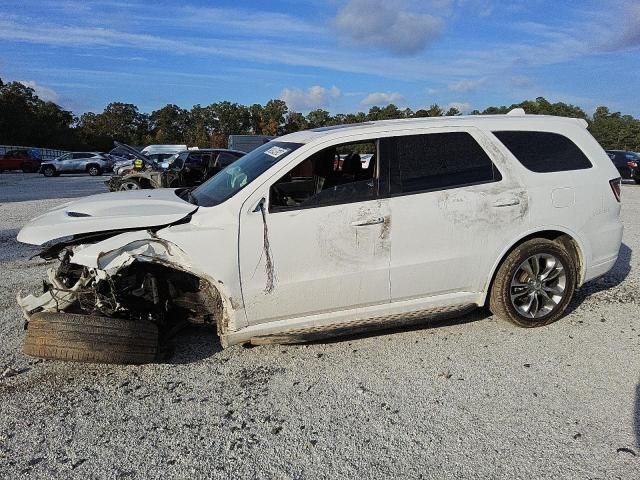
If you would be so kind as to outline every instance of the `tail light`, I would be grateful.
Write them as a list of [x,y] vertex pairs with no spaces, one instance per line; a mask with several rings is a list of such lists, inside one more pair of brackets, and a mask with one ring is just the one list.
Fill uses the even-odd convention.
[[613,179],[609,181],[612,190],[615,197],[618,202],[621,202],[621,178],[619,177],[620,178]]
[[627,162],[628,167],[635,169],[639,167],[638,166],[637,162],[633,161],[628,161],[630,162]]

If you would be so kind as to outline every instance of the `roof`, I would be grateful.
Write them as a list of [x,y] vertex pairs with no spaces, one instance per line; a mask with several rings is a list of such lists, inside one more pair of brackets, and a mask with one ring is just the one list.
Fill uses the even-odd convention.
[[332,126],[302,131],[279,137],[277,141],[297,143],[308,143],[325,137],[328,139],[359,134],[378,134],[382,132],[397,131],[409,129],[447,127],[457,126],[464,127],[481,127],[493,130],[503,129],[508,130],[523,129],[527,130],[534,129],[553,130],[557,127],[580,124],[585,129],[588,124],[584,119],[539,115],[525,115],[523,109],[515,109],[505,115],[483,115],[461,116],[414,118],[376,121]]
[[224,148],[197,148],[199,149],[188,150],[184,150],[176,153],[180,154],[185,153],[195,153],[220,152],[226,152],[240,154],[244,156],[247,153],[239,150],[228,149]]

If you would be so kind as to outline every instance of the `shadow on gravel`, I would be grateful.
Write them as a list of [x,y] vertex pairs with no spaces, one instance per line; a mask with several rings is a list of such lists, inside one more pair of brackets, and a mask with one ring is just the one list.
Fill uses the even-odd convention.
[[165,359],[162,363],[179,365],[193,363],[197,362],[212,356],[222,351],[222,347],[214,327],[189,326],[172,338]]
[[405,325],[398,327],[389,327],[387,322],[379,328],[366,327],[359,331],[352,329],[329,333],[327,337],[309,340],[308,343],[313,344],[321,344],[338,343],[355,340],[415,331],[428,330],[450,326],[463,325],[487,319],[493,314],[486,308],[474,308],[471,310],[466,309],[456,313],[438,314],[420,319],[409,325]]
[[631,260],[633,252],[629,246],[622,242],[620,249],[618,258],[612,269],[605,275],[587,283],[578,291],[575,293],[574,297],[567,310],[567,314],[571,313],[592,295],[603,291],[615,288],[625,281],[631,270]]
[[19,260],[26,260],[39,252],[41,248],[37,246],[32,246],[20,243],[16,239],[19,229],[5,229],[0,231],[0,263],[11,262]]

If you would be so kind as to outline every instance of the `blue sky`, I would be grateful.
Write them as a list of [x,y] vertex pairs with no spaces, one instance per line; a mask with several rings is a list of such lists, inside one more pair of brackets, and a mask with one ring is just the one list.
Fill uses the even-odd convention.
[[76,113],[101,110],[111,101],[131,102],[147,113],[169,102],[185,107],[225,100],[247,104],[282,98],[297,112],[321,107],[334,112],[366,111],[373,104],[384,105],[390,102],[415,109],[437,103],[443,106],[454,105],[464,111],[517,102],[539,96],[580,105],[590,113],[599,104],[640,117],[640,0],[323,0],[221,1],[187,0],[0,0],[0,79],[19,80],[31,85],[45,98],[53,100]]

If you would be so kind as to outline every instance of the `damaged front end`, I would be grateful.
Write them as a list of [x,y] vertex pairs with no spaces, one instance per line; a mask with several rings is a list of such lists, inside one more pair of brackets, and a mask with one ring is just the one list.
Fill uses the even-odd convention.
[[218,323],[224,312],[222,299],[217,289],[207,280],[189,271],[191,262],[179,248],[149,230],[123,233],[94,243],[65,244],[45,251],[40,255],[48,260],[55,254],[61,263],[48,271],[48,279],[43,282],[43,292],[40,296],[30,295],[22,297],[19,292],[17,300],[28,322],[31,316],[39,312],[62,312],[111,317],[117,319],[149,321],[157,325],[162,337],[166,337],[188,323],[209,324]]

